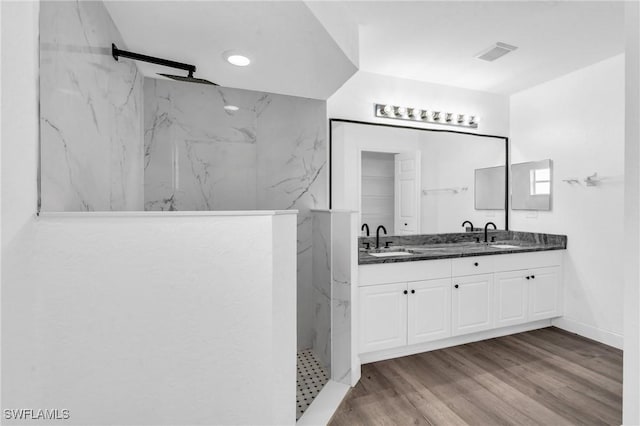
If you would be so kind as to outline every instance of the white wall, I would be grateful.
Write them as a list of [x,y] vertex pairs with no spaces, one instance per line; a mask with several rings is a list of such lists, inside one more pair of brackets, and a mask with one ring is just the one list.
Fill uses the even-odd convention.
[[640,4],[636,2],[626,2],[625,8],[626,57],[625,62],[625,163],[624,260],[625,264],[624,277],[625,284],[624,293],[624,345],[623,380],[623,425],[640,425],[640,256],[640,122],[638,118],[640,114]]
[[[565,259],[565,315],[557,324],[571,331],[617,347],[622,347],[623,325],[623,257],[620,252],[623,246],[624,160],[624,55],[620,55],[511,96],[511,163],[551,158],[553,163],[552,211],[533,214],[522,211],[511,211],[511,229],[535,232],[568,234],[568,248]],[[584,183],[570,184],[561,180],[573,178],[582,179],[596,172],[604,179],[599,187],[587,187]]]
[[[5,257],[3,288],[3,408],[66,408],[71,412],[70,424],[278,424],[294,422],[296,328],[295,323],[296,211],[286,213],[254,212],[226,215],[153,213],[136,215],[115,215],[66,214],[40,217],[26,236]],[[285,223],[273,223],[280,215]]]
[[482,118],[478,129],[469,129],[433,124],[410,123],[411,126],[418,127],[446,129],[504,136],[509,136],[509,100],[507,96],[417,81],[359,71],[327,100],[327,110],[329,118],[336,118],[401,125],[405,125],[409,123],[397,120],[374,117],[374,103],[382,103],[463,113],[476,114]]

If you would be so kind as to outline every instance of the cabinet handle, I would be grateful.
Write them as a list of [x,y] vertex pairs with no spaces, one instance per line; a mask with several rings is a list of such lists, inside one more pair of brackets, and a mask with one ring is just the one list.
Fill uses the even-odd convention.
[[480,263],[476,262],[475,261],[474,266],[478,267],[476,266],[479,266],[479,264]]
[[458,286],[460,285],[456,284],[454,286],[456,289],[460,287]]
[[407,295],[405,294],[408,294],[408,292],[409,291],[405,290],[404,289],[403,294]]
[[526,276],[526,278],[528,281],[531,277],[530,276]]
[[411,291],[412,294],[415,294],[415,290],[413,288]]

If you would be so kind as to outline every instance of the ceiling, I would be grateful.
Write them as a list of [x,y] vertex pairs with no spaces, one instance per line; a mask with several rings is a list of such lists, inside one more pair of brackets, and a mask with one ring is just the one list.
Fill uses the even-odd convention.
[[[303,2],[239,1],[106,1],[105,5],[127,45],[126,50],[197,65],[196,77],[206,79],[226,87],[233,87],[320,99],[326,99],[340,87],[357,69]],[[250,58],[252,62],[248,67],[236,67],[224,61],[223,52],[234,49]],[[156,73],[161,72],[167,73],[168,69],[138,61],[139,68],[144,75],[159,78]],[[168,74],[180,74],[170,70]]]
[[[195,1],[167,2],[109,1],[105,3],[130,50],[198,65],[196,76],[227,86],[321,99],[327,99],[359,69],[367,72],[502,94],[511,94],[624,52],[624,2],[610,1],[334,1],[305,1]],[[517,46],[517,50],[493,62],[486,62],[473,57],[497,41]],[[253,60],[250,66],[240,69],[225,62],[221,54],[229,49],[244,52]],[[168,71],[157,66],[139,63],[141,71],[149,76]]]
[[[385,1],[381,2],[349,2],[348,7],[352,16],[360,25],[360,69],[369,72],[503,94],[510,94],[616,55],[624,51],[624,2],[606,1],[436,1],[414,2]],[[496,42],[517,45],[518,49],[493,62],[482,61],[473,57]]]

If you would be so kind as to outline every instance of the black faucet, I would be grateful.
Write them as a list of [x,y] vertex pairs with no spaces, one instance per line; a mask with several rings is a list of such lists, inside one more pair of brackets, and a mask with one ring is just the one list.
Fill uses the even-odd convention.
[[361,228],[361,231],[364,231],[366,227],[366,235],[367,237],[370,236],[370,232],[368,224],[364,223]]
[[484,241],[485,243],[489,242],[487,240],[488,229],[489,225],[492,225],[494,230],[498,230],[497,229],[496,225],[492,222],[488,222],[485,224],[484,231]]
[[468,221],[470,220],[465,220],[462,224],[461,226],[464,228],[467,223],[470,225],[471,231],[472,232],[474,231],[474,227],[472,223],[472,222]]
[[383,225],[379,225],[376,231],[376,248],[379,248],[379,232],[381,228],[383,230],[385,235],[388,233]]

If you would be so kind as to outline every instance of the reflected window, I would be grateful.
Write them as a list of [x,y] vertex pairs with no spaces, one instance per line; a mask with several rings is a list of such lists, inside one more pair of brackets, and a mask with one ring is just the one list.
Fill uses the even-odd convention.
[[550,168],[546,168],[542,169],[534,169],[530,170],[530,195],[546,195],[550,194],[550,188],[551,184],[550,179]]

